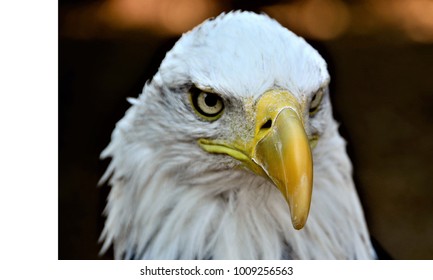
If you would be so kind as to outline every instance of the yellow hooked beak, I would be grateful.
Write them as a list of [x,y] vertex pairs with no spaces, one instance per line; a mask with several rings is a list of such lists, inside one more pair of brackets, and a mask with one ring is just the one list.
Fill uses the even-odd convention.
[[293,227],[298,230],[304,227],[309,213],[312,192],[313,172],[313,164],[309,141],[303,126],[300,106],[296,99],[288,91],[272,90],[267,92],[261,97],[256,105],[256,122],[254,136],[250,141],[238,140],[230,143],[214,140],[200,139],[199,144],[207,152],[227,154],[240,161],[255,173],[269,178],[281,192],[289,205]]

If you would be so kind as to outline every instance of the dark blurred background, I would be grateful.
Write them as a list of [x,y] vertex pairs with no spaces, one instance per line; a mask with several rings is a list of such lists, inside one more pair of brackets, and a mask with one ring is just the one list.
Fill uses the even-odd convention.
[[102,215],[109,186],[97,187],[97,183],[109,162],[99,160],[99,154],[109,142],[111,131],[129,106],[125,97],[136,97],[141,91],[146,80],[152,77],[164,56],[181,34],[209,17],[235,9],[265,12],[312,44],[328,62],[332,78],[331,87],[336,118],[342,123],[341,132],[348,141],[348,149],[355,166],[355,178],[366,215],[371,234],[394,259],[433,259],[433,0],[371,0],[367,1],[345,0],[263,1],[223,0],[62,0],[59,4],[59,259],[112,259],[112,251],[98,257],[100,246],[98,240],[104,221]]

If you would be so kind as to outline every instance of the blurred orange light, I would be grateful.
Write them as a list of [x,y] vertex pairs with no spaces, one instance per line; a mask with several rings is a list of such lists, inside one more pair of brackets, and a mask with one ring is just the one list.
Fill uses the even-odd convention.
[[265,11],[278,20],[287,27],[300,35],[310,38],[325,40],[333,39],[336,38],[344,33],[348,27],[350,22],[350,12],[346,5],[340,0],[310,0],[295,2],[290,4],[276,5],[264,8]]
[[407,34],[410,38],[416,41],[427,42],[433,42],[433,1],[423,0],[419,1],[407,1],[407,11],[410,18],[405,21],[404,27]]
[[187,31],[205,19],[213,15],[217,7],[214,1],[198,0],[179,0],[175,1],[171,0],[110,0],[97,12],[104,21],[118,28],[126,29],[131,28],[150,28],[157,31],[167,33],[180,34]]
[[373,11],[382,22],[406,33],[406,34],[410,39],[421,42],[433,42],[433,1],[429,0],[402,0],[398,1],[388,0],[370,0],[369,3]]
[[[374,34],[380,37],[387,33],[403,35],[398,38],[427,43],[433,42],[433,0],[371,0],[357,1],[353,3],[340,0],[292,0],[269,6],[263,6],[262,10],[296,33],[307,38],[323,40],[331,40],[346,34],[366,36]],[[79,38],[88,38],[120,34],[126,30],[144,30],[167,35],[178,35],[189,30],[209,17],[217,15],[226,9],[227,2],[215,0],[107,0],[103,2],[76,5],[63,10],[60,23],[62,36],[71,36]]]

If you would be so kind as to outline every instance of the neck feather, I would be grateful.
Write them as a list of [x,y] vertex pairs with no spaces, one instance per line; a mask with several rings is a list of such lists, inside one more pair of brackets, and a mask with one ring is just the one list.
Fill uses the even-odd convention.
[[314,157],[321,159],[315,161],[315,175],[311,211],[305,228],[299,231],[294,230],[291,224],[289,208],[278,190],[265,179],[244,170],[228,170],[211,173],[207,172],[201,165],[188,162],[187,158],[173,158],[177,153],[166,155],[163,150],[158,152],[141,147],[128,147],[117,136],[102,154],[113,158],[105,177],[111,176],[110,182],[112,186],[106,210],[107,220],[101,239],[105,239],[103,251],[113,244],[116,258],[171,259],[367,259],[375,257],[369,238],[362,210],[351,177],[351,164],[345,152],[345,144],[343,139],[338,136],[321,141],[315,150]]

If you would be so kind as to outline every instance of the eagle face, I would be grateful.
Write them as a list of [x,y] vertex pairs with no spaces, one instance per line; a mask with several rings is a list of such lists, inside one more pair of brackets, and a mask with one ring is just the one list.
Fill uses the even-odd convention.
[[[205,22],[184,35],[167,54],[154,78],[148,82],[139,98],[130,100],[133,105],[115,128],[110,144],[103,153],[102,157],[112,156],[112,161],[102,181],[111,176],[110,182],[112,186],[106,210],[107,220],[102,237],[105,241],[103,250],[113,243],[117,258],[266,258],[368,258],[374,256],[359,203],[350,177],[351,167],[344,149],[344,142],[338,134],[336,124],[333,119],[328,94],[329,76],[325,62],[317,52],[303,40],[266,16],[245,12],[233,12]],[[327,226],[340,222],[347,226],[349,232],[341,234]],[[308,221],[311,204],[312,212]]]

